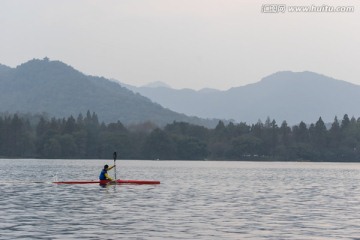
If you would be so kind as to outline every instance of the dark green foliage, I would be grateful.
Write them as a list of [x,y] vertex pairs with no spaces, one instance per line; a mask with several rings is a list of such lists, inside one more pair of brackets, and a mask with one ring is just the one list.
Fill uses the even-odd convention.
[[262,140],[252,135],[248,134],[246,134],[233,139],[232,142],[230,155],[232,159],[252,158],[257,157],[258,157],[258,155],[262,150],[262,144],[263,144]]
[[144,142],[143,153],[145,158],[148,159],[175,159],[176,157],[176,149],[174,141],[173,141],[167,133],[160,129],[155,129],[146,139],[145,144]]
[[14,115],[4,114],[0,115],[0,157],[23,158],[62,158],[111,159],[113,151],[117,151],[120,158],[125,159],[197,160],[206,159],[233,160],[282,160],[319,161],[360,161],[360,119],[350,118],[346,114],[340,124],[336,117],[328,130],[321,117],[315,124],[307,125],[303,122],[290,128],[284,120],[279,128],[275,120],[266,119],[265,123],[259,122],[250,126],[245,123],[236,124],[232,123],[226,125],[220,121],[215,129],[208,129],[204,127],[182,122],[174,122],[162,128],[157,128],[149,122],[143,124],[126,127],[120,122],[105,124],[99,122],[97,114],[88,111],[84,117],[81,113],[76,119],[72,116],[60,119],[52,118],[48,120],[48,116]]

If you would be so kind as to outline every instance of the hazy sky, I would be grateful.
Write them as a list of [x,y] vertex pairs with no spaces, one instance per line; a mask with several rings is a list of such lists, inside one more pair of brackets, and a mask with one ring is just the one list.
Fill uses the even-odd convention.
[[[264,76],[283,70],[300,71],[309,70],[354,83],[360,84],[360,1],[325,1],[309,0],[305,1],[255,0],[80,0],[0,0],[0,63],[13,67],[34,58],[48,57],[52,60],[61,60],[86,74],[118,79],[122,82],[138,86],[155,81],[162,81],[176,88],[188,88],[199,89],[205,87],[224,89],[259,81]],[[301,6],[353,6],[355,11],[351,13],[305,12],[289,12],[287,8],[284,13],[262,13],[262,7],[272,3]]]

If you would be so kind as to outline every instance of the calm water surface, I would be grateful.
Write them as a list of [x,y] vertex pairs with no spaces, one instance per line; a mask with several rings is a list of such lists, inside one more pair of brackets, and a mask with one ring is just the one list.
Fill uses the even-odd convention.
[[113,161],[87,160],[10,160],[2,159],[0,165],[0,239],[238,239],[360,239],[360,164],[332,163],[293,163],[178,161],[117,161],[117,176],[124,179],[160,180],[162,184],[155,186],[147,185],[124,185],[101,187],[95,184],[87,185],[60,185],[50,184],[54,180],[85,180],[96,179],[103,165]]

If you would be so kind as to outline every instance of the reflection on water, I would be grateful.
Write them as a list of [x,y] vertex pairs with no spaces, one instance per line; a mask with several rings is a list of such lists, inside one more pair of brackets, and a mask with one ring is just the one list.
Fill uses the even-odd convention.
[[118,161],[117,175],[124,179],[136,179],[161,180],[161,185],[129,185],[101,187],[97,185],[51,185],[55,175],[60,180],[87,180],[96,179],[106,161],[82,160],[0,160],[0,239],[184,239],[360,239],[360,164],[317,163],[205,162],[181,161]]

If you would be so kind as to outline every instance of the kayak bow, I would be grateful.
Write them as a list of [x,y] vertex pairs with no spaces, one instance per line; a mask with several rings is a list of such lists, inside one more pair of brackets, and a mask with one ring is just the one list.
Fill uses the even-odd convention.
[[160,184],[160,181],[146,180],[121,180],[119,179],[114,181],[106,180],[97,180],[79,181],[68,181],[52,182],[55,184],[99,184],[103,185],[108,184],[135,184],[139,185],[148,184]]

